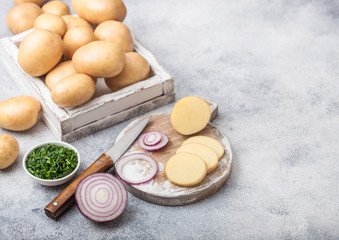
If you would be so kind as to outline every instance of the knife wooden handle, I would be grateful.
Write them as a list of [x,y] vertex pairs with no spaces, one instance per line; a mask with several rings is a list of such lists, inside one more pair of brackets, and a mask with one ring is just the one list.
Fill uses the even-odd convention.
[[54,220],[57,220],[69,207],[73,205],[75,201],[74,194],[77,186],[80,181],[84,178],[94,173],[100,172],[104,172],[113,166],[113,161],[108,155],[104,153],[92,164],[83,172],[68,186],[55,198],[44,208],[45,212],[47,216]]

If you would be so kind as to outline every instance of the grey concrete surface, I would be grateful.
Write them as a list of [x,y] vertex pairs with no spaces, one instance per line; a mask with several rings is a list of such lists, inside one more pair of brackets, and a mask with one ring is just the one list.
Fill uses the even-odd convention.
[[[44,187],[32,181],[24,172],[21,166],[23,153],[34,144],[55,138],[40,120],[31,130],[23,132],[10,132],[0,128],[0,133],[9,133],[16,137],[20,145],[20,156],[14,165],[0,172],[0,239],[222,239],[339,239],[339,91],[339,4],[334,1],[286,1],[186,0],[159,1],[151,0],[124,0],[129,11],[125,22],[174,77],[176,82],[177,99],[189,95],[197,95],[219,104],[219,115],[214,124],[229,138],[234,154],[234,165],[232,175],[224,187],[214,195],[195,204],[178,207],[166,207],[149,204],[129,194],[126,210],[118,220],[103,224],[98,224],[85,219],[74,206],[59,221],[55,222],[46,217],[43,211],[44,206],[65,187]],[[103,152],[109,148],[117,135],[130,121],[128,121],[72,143],[79,149],[83,160],[81,170],[85,169]],[[0,65],[0,101],[23,93],[9,77],[4,68]],[[0,17],[0,37],[10,36],[5,21],[6,12],[14,5],[12,1],[1,0]],[[156,111],[170,111],[172,104]]]

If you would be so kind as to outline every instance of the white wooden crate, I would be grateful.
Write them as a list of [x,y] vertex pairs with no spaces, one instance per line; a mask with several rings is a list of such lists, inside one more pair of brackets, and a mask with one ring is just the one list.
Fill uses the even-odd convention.
[[74,108],[60,108],[52,101],[50,91],[45,84],[43,77],[39,78],[33,77],[25,73],[18,64],[18,47],[23,38],[32,30],[27,31],[14,36],[0,39],[0,60],[10,76],[21,89],[28,95],[35,97],[41,102],[43,110],[41,117],[43,121],[55,136],[60,140],[71,142],[111,126],[128,119],[135,117],[152,110],[170,103],[175,100],[174,83],[173,79],[158,62],[151,52],[146,49],[135,36],[133,37],[135,46],[134,50],[143,56],[149,63],[151,67],[151,73],[149,78],[143,81],[134,84],[118,91],[112,92],[106,87],[103,79],[98,79],[95,93],[91,100],[85,104]]

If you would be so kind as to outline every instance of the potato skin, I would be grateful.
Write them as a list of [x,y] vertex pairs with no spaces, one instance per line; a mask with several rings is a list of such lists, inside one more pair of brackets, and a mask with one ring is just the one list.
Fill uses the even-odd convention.
[[144,80],[149,76],[150,71],[150,67],[148,62],[139,54],[135,52],[128,52],[130,53],[126,53],[126,63],[121,73],[114,77],[110,78],[106,78],[105,81],[106,85],[113,91],[115,91],[119,90],[136,82]]
[[95,36],[98,40],[109,41],[110,41],[114,42],[118,44],[123,48],[125,52],[132,52],[134,47],[133,39],[130,31],[128,27],[119,21],[109,20],[102,23],[97,26],[94,32]]
[[78,73],[83,73],[91,76],[97,78],[106,78],[113,77],[119,74],[122,70],[125,64],[125,53],[123,49],[117,44],[112,42],[100,41],[94,41],[79,48],[74,54],[72,60],[74,66]]
[[60,36],[57,34],[48,30],[42,29],[37,29],[32,32],[25,37],[21,43],[19,47],[18,56],[18,60],[19,64],[24,71],[29,74],[33,76],[41,76],[45,74],[53,68],[60,60],[62,56],[63,50],[63,42]]
[[34,21],[38,16],[42,14],[42,11],[38,5],[33,3],[21,3],[17,5],[16,5],[12,8],[9,11],[6,18],[7,27],[13,34],[17,34],[23,32],[32,28],[33,26]]
[[73,75],[77,73],[73,65],[72,61],[65,61],[67,62],[62,62],[60,63],[47,74],[45,79],[45,83],[51,91],[58,82],[66,77]]
[[49,13],[61,16],[66,15],[70,15],[70,10],[67,4],[61,1],[52,1],[48,2],[42,6],[42,9],[44,13]]
[[91,42],[96,40],[94,33],[92,29],[88,27],[73,27],[67,31],[63,39],[64,46],[63,50],[64,58],[67,59],[72,59],[73,55],[77,49],[78,50],[81,47]]
[[85,74],[74,74],[59,81],[52,90],[51,95],[54,102],[60,107],[69,108],[78,106],[88,101],[93,95],[95,91],[95,81],[89,76]]
[[19,154],[19,145],[17,141],[13,136],[6,134],[0,134],[0,169],[4,169],[8,167],[13,164],[16,160]]
[[84,19],[93,24],[99,24],[105,21],[110,20],[114,20],[122,22],[126,18],[127,10],[122,0],[72,0],[72,6],[77,15]]
[[24,3],[34,3],[40,6],[45,2],[47,1],[45,0],[15,0],[13,1],[17,4]]
[[17,131],[23,131],[29,129],[35,125],[38,119],[39,115],[41,111],[41,106],[40,102],[36,99],[30,96],[20,96],[14,97],[0,102],[0,127],[8,130]]
[[93,27],[85,20],[81,18],[75,16],[69,15],[65,15],[63,16],[62,17],[65,22],[66,22],[67,28],[68,30],[74,27],[80,27],[80,26],[84,27],[88,27],[93,30]]
[[43,13],[35,19],[34,24],[34,28],[37,29],[44,29],[49,30],[56,33],[62,38],[64,35],[67,29],[67,26],[65,21],[59,16],[54,14],[48,13]]

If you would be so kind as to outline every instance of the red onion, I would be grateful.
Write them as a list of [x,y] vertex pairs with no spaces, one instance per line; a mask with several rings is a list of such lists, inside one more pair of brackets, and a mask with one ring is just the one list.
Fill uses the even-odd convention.
[[145,135],[143,139],[143,143],[147,145],[148,146],[153,146],[157,144],[161,141],[162,137],[162,136],[161,132],[155,131],[151,131],[153,132],[147,132],[142,134],[142,135],[140,136]]
[[156,175],[158,167],[156,161],[151,157],[145,154],[141,153],[133,153],[123,157],[116,162],[115,165],[117,175],[120,179],[129,184],[135,185],[145,183],[151,180]]
[[[168,139],[167,135],[161,132],[155,131],[151,132],[148,132],[141,135],[140,136],[138,140],[140,146],[147,151],[153,152],[161,149],[168,143]],[[147,145],[148,141],[144,140],[146,139],[148,135],[153,134],[153,133],[157,133],[161,135],[161,140],[157,143],[154,145]]]
[[111,174],[107,173],[95,173],[84,178],[78,185],[75,193],[75,197],[77,205],[81,213],[87,218],[96,222],[105,222],[110,221],[118,217],[124,210],[126,206],[127,202],[127,192],[123,184],[115,177]]

